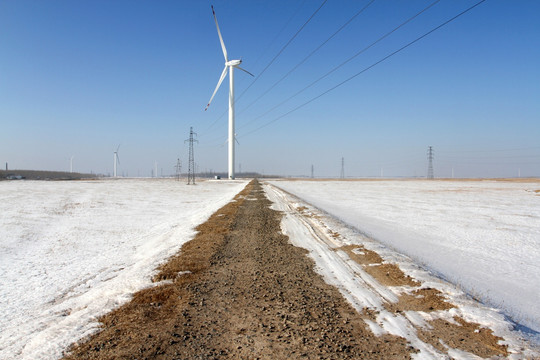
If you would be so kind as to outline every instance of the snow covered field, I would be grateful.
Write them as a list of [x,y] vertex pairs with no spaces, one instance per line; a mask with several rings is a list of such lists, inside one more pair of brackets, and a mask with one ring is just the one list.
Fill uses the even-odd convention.
[[[510,349],[518,349],[523,345],[508,333],[510,324],[496,311],[479,308],[458,290],[428,276],[412,262],[390,249],[395,249],[488,303],[502,309],[517,322],[531,329],[530,333],[538,342],[540,327],[540,308],[538,304],[540,280],[540,182],[452,181],[273,181],[277,186],[295,194],[351,226],[347,228],[340,222],[322,216],[310,219],[297,215],[297,203],[285,194],[265,188],[275,207],[286,213],[282,226],[294,244],[308,249],[329,283],[336,285],[354,306],[380,308],[378,323],[369,324],[375,332],[390,332],[407,338],[428,358],[438,358],[432,349],[420,343],[411,326],[430,320],[417,313],[408,313],[401,317],[385,312],[382,301],[391,301],[401,290],[375,286],[344,253],[334,249],[347,243],[361,243],[385,257],[394,259],[407,271],[431,286],[445,291],[459,307],[442,316],[456,316],[491,327],[510,341]],[[175,252],[194,235],[193,228],[234,197],[248,182],[208,181],[191,187],[173,180],[124,179],[118,180],[63,182],[0,182],[0,359],[56,359],[71,342],[96,330],[96,318],[128,300],[135,291],[152,285],[150,279],[157,265]],[[323,235],[328,226],[342,235],[340,239]],[[358,230],[374,238],[371,242],[359,234]],[[456,352],[454,358],[468,358]]]
[[410,257],[436,274],[463,288],[466,292],[493,306],[500,308],[515,321],[530,329],[522,328],[538,341],[540,329],[540,194],[540,182],[462,181],[389,180],[385,181],[273,181],[272,183],[330,214],[378,241]]
[[151,285],[151,277],[157,265],[173,254],[194,235],[194,227],[203,222],[214,212],[227,203],[246,185],[247,181],[206,181],[187,187],[184,182],[164,179],[115,180],[64,182],[42,182],[34,181],[0,182],[0,359],[51,359],[59,357],[67,345],[96,329],[96,318],[126,301],[136,291]]

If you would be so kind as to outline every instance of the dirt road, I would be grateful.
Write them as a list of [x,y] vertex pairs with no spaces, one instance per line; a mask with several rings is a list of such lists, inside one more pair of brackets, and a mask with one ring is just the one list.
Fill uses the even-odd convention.
[[[320,359],[407,359],[417,352],[405,339],[390,335],[375,336],[364,321],[372,315],[368,312],[359,313],[346,302],[337,289],[327,284],[313,269],[314,264],[303,249],[293,246],[280,231],[281,214],[271,209],[259,182],[253,181],[229,204],[217,212],[205,223],[198,227],[198,234],[195,239],[184,245],[180,253],[162,266],[156,278],[156,286],[136,294],[131,302],[102,318],[103,330],[85,342],[73,348],[67,359],[293,359],[297,358]],[[481,356],[506,356],[506,350],[489,331],[484,331],[485,342],[477,342],[474,338],[470,347],[479,349],[463,349]],[[449,329],[442,325],[422,336],[436,345]],[[437,306],[450,306],[442,301],[429,303],[430,310],[437,310]],[[429,293],[418,297],[433,300]],[[473,326],[470,333],[479,331]]]

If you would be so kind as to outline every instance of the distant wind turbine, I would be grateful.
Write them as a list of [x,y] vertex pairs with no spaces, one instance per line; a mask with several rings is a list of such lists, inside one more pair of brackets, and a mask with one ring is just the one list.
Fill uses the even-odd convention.
[[70,161],[70,173],[73,173],[73,160],[74,156],[71,156]]
[[237,68],[252,76],[254,75],[239,66],[242,62],[242,60],[229,60],[228,57],[226,48],[221,34],[217,19],[213,6],[212,7],[212,11],[225,60],[225,66],[217,85],[205,109],[205,112],[207,110],[221,84],[229,71],[229,81],[230,85],[229,96],[229,117],[228,140],[228,176],[230,180],[235,178],[235,134],[234,93],[234,69]]
[[113,176],[116,177],[117,177],[117,164],[119,164],[120,163],[118,153],[120,146],[119,144],[115,152],[114,153],[113,173]]

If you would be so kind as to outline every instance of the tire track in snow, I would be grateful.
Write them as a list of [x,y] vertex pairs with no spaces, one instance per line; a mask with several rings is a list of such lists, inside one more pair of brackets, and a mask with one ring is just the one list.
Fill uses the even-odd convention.
[[[337,287],[345,298],[361,313],[368,315],[365,320],[375,334],[383,334],[388,333],[406,338],[420,353],[416,355],[421,358],[445,359],[449,357],[460,359],[476,357],[506,356],[513,359],[530,358],[538,356],[537,352],[510,330],[513,326],[501,316],[477,303],[472,306],[476,308],[472,312],[470,303],[463,307],[459,300],[450,306],[440,305],[440,309],[434,308],[430,311],[410,311],[401,299],[416,294],[416,298],[422,298],[418,290],[433,290],[428,286],[441,281],[424,272],[421,277],[420,286],[384,286],[366,271],[367,267],[351,259],[343,247],[354,243],[361,244],[366,238],[357,232],[356,239],[348,239],[338,234],[345,226],[338,230],[328,227],[328,217],[322,212],[274,185],[265,184],[264,188],[275,209],[283,212],[282,229],[294,245],[307,249],[312,259],[316,262],[318,271],[328,283]],[[480,316],[489,318],[498,316],[495,336],[493,330],[472,322]],[[452,294],[436,291],[442,295],[438,301],[442,304],[447,304],[444,299],[458,300]],[[474,340],[471,344],[463,338],[456,342],[454,338],[467,336]],[[331,219],[332,225],[338,223],[335,219]],[[366,266],[378,266],[381,264],[369,264]],[[446,288],[453,287],[449,284],[444,284]],[[436,329],[434,324],[441,325]]]

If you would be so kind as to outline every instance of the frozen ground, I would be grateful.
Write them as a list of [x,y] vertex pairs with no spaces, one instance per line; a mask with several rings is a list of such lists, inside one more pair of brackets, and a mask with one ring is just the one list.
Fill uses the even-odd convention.
[[123,180],[55,182],[24,181],[0,183],[0,359],[53,359],[59,357],[66,346],[97,328],[96,317],[127,301],[132,293],[145,287],[151,286],[151,277],[158,264],[174,253],[193,236],[195,226],[203,222],[214,212],[229,201],[245,186],[246,182],[208,181],[192,186],[172,180]]
[[[308,250],[310,256],[315,262],[317,271],[325,278],[326,282],[337,287],[345,298],[362,314],[369,308],[376,316],[374,320],[364,320],[375,334],[391,334],[403,337],[419,352],[411,355],[415,360],[428,359],[449,359],[464,360],[479,359],[475,355],[466,351],[459,345],[461,336],[468,336],[449,330],[450,337],[443,339],[444,334],[438,341],[446,350],[437,349],[434,344],[419,336],[419,331],[432,331],[432,321],[439,319],[456,324],[456,317],[492,330],[494,335],[503,338],[497,343],[507,345],[508,359],[536,359],[540,357],[539,347],[523,340],[523,333],[514,331],[514,325],[499,310],[484,306],[470,298],[458,287],[438,278],[419,266],[410,258],[364,235],[354,228],[292,195],[270,185],[265,185],[265,190],[275,209],[283,212],[282,229],[293,244]],[[385,286],[367,272],[365,268],[347,254],[344,248],[351,245],[377,252],[385,261],[399,266],[405,273],[421,283],[420,288],[436,289],[454,306],[450,309],[429,311],[408,309],[403,311],[396,311],[386,305],[400,303],[402,295],[414,292],[414,286]],[[475,337],[476,330],[469,335]],[[483,341],[479,337],[476,341]]]
[[540,329],[540,261],[540,182],[462,181],[397,181],[276,181],[272,183],[312,204],[391,248],[409,256],[439,276],[450,281],[484,302],[501,309],[516,322],[524,326],[520,329],[538,342]]
[[[468,292],[502,309],[520,323],[530,328],[530,334],[538,334],[540,309],[537,303],[540,274],[538,263],[540,252],[540,183],[410,181],[312,182],[275,181],[277,185],[298,195],[342,221],[330,217],[314,208],[309,209],[316,217],[301,216],[295,209],[306,204],[267,185],[266,190],[275,207],[286,213],[282,226],[295,245],[308,249],[328,282],[337,286],[351,303],[359,309],[367,307],[380,310],[377,320],[369,325],[375,333],[388,332],[405,337],[421,351],[419,358],[442,358],[431,347],[421,343],[415,334],[415,326],[423,326],[433,315],[450,320],[456,316],[491,327],[500,336],[504,336],[514,354],[526,353],[527,349],[510,331],[512,325],[496,310],[480,307],[456,288],[434,278],[399,253],[407,254],[439,275],[461,286]],[[207,181],[192,187],[170,180],[109,180],[80,182],[0,182],[0,359],[56,359],[71,342],[97,329],[96,318],[127,300],[133,292],[152,285],[150,279],[157,265],[178,250],[182,244],[192,237],[194,227],[203,222],[244,187],[247,182]],[[430,315],[414,312],[398,315],[385,311],[383,302],[393,301],[405,289],[380,287],[337,247],[356,242],[399,264],[405,272],[446,293],[459,308]],[[452,357],[466,359],[470,356],[451,349]],[[338,238],[325,234],[330,228],[342,235]],[[374,237],[375,242],[362,235],[358,230]]]

